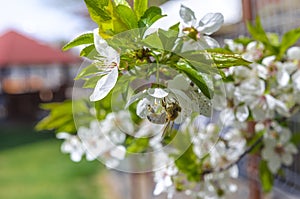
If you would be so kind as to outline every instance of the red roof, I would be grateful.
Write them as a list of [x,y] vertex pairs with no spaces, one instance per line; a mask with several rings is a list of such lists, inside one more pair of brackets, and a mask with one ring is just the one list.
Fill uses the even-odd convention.
[[8,66],[14,64],[22,65],[35,64],[40,64],[63,63],[61,64],[73,63],[80,60],[79,58],[68,53],[63,52],[59,49],[54,48],[41,43],[31,38],[25,36],[17,32],[13,31],[8,31],[0,37],[0,68]]

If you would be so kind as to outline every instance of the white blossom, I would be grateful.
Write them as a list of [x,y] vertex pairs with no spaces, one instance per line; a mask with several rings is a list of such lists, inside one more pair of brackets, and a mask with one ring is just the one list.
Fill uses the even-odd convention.
[[[262,155],[263,159],[267,160],[267,163],[269,168],[272,173],[276,174],[281,166],[282,164],[288,166],[292,164],[293,159],[292,155],[298,153],[298,151],[295,145],[290,142],[289,141],[291,136],[291,132],[286,128],[282,128],[280,132],[272,131],[271,130],[270,135],[265,137],[264,142],[264,147],[262,151]],[[277,137],[272,137],[275,136]]]
[[101,77],[98,81],[93,92],[90,97],[91,102],[92,101],[97,101],[102,99],[107,96],[109,92],[113,89],[117,81],[118,77],[118,68],[120,61],[120,56],[116,50],[115,50],[107,44],[106,40],[102,38],[99,34],[99,29],[95,29],[94,32],[94,44],[97,51],[100,55],[101,57],[99,58],[100,64],[100,68],[103,72],[100,73]]

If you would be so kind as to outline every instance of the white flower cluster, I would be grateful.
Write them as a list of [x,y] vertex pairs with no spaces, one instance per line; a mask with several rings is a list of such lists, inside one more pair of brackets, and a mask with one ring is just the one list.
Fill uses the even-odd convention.
[[[156,186],[154,191],[154,195],[157,195],[163,192],[167,193],[169,198],[172,198],[178,188],[177,182],[181,188],[184,187],[183,189],[185,194],[196,198],[198,197],[206,199],[211,198],[218,198],[223,196],[226,194],[234,192],[237,190],[237,186],[232,179],[238,178],[238,168],[235,163],[246,150],[246,141],[240,130],[234,129],[220,130],[217,124],[209,122],[209,119],[203,116],[199,116],[195,120],[187,119],[180,127],[180,131],[183,133],[187,133],[192,140],[193,152],[202,163],[202,164],[197,167],[202,170],[203,174],[199,175],[199,181],[189,181],[186,175],[179,170],[175,165],[171,164],[159,170],[155,171],[155,178]],[[160,152],[161,155],[155,157],[154,162],[157,161],[162,162],[161,157],[168,158],[168,154]]]
[[61,139],[65,139],[61,147],[61,151],[64,153],[69,153],[72,161],[79,162],[84,154],[89,161],[99,158],[104,161],[105,165],[110,168],[114,168],[118,166],[120,160],[124,159],[126,154],[126,150],[123,144],[126,138],[125,133],[131,133],[134,131],[134,127],[131,121],[131,118],[128,112],[122,111],[116,113],[111,113],[107,115],[106,119],[99,122],[96,120],[92,121],[89,128],[85,127],[79,127],[77,135],[71,135],[67,133],[62,132],[57,134],[57,138]]
[[[281,165],[289,165],[293,162],[292,154],[297,154],[297,148],[290,141],[291,133],[288,129],[278,122],[276,122],[276,118],[287,118],[292,116],[295,109],[299,107],[300,81],[300,72],[299,68],[300,58],[300,47],[292,47],[287,50],[287,54],[283,61],[276,60],[276,56],[263,57],[264,45],[256,41],[250,42],[245,48],[242,44],[236,43],[232,40],[226,40],[225,42],[230,50],[236,53],[240,53],[246,59],[253,62],[249,67],[244,66],[232,67],[226,71],[227,76],[232,76],[233,82],[227,82],[222,85],[225,88],[216,93],[214,100],[214,108],[220,109],[220,117],[224,125],[237,128],[243,131],[247,131],[247,122],[252,121],[255,126],[256,132],[252,132],[252,136],[260,131],[264,131],[264,148],[262,152],[262,158],[268,162],[268,166],[271,172],[276,174]],[[226,100],[223,99],[226,94]]]

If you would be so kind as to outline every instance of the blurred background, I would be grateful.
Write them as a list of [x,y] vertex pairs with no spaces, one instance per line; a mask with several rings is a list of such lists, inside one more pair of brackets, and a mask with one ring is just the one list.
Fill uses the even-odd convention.
[[[90,162],[72,163],[68,156],[60,152],[60,141],[55,139],[52,132],[35,132],[33,127],[46,113],[39,108],[39,103],[59,102],[71,97],[73,81],[81,62],[77,51],[62,52],[60,47],[80,33],[93,29],[97,26],[90,20],[83,0],[8,0],[0,0],[1,4],[0,9],[0,198],[9,199],[45,199],[49,198],[96,199],[153,198],[152,192],[154,185],[150,179],[151,174],[136,174],[130,175],[114,172],[109,172],[98,162]],[[259,15],[266,30],[281,34],[300,25],[300,4],[299,0],[172,0],[150,0],[150,5],[159,5],[168,16],[155,25],[166,28],[179,20],[179,9],[181,4],[192,8],[196,13],[198,19],[208,12],[220,12],[224,15],[225,23],[223,27],[212,36],[222,44],[224,38],[232,38],[242,35],[248,35],[245,25],[245,21],[252,20]],[[300,157],[298,157],[293,165],[286,169],[288,178],[282,179],[278,177],[272,198],[300,198]],[[240,165],[242,171],[241,176],[240,192],[231,197],[242,198],[249,194],[248,181],[258,179],[250,179],[245,169],[246,160],[243,160]],[[299,129],[299,121],[296,117],[292,126],[294,130]],[[167,198],[164,195],[158,198]]]

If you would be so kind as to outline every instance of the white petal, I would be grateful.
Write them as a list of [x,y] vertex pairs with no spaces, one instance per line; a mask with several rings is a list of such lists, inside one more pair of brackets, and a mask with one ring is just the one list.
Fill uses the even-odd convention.
[[292,77],[293,81],[293,86],[295,90],[299,92],[300,90],[300,70],[298,70],[298,71],[294,73]]
[[104,76],[98,81],[94,90],[90,97],[90,101],[97,101],[102,99],[107,96],[110,91],[112,90],[116,83],[118,78],[118,67],[114,67],[111,71],[111,72]]
[[281,101],[277,100],[276,103],[276,111],[280,114],[284,116],[289,117],[290,115],[290,113],[288,107]]
[[183,19],[184,23],[188,24],[189,25],[193,25],[195,23],[196,19],[194,12],[189,8],[183,5],[181,5],[179,15],[180,13],[180,17]]
[[100,55],[104,57],[104,64],[107,65],[111,65],[111,63],[116,63],[118,66],[120,62],[120,57],[117,51],[115,50],[110,46],[108,44],[105,39],[102,38],[99,34],[99,29],[97,28],[98,29],[94,29],[94,44],[97,51]]
[[120,145],[118,146],[112,150],[110,151],[110,155],[113,157],[118,159],[119,160],[123,160],[125,158],[126,152],[126,148],[123,146]]
[[160,195],[165,189],[164,185],[162,181],[159,181],[156,185],[153,193],[155,196]]
[[206,34],[209,35],[217,31],[222,25],[224,21],[224,18],[222,14],[220,13],[208,13],[201,19],[199,23],[199,27],[197,29],[201,32]]
[[279,85],[283,87],[288,85],[290,78],[290,77],[287,71],[282,69],[283,70],[279,70],[277,74],[277,81]]
[[64,132],[59,132],[61,133],[57,133],[56,136],[57,139],[69,139],[71,136],[71,134]]
[[289,144],[285,146],[285,151],[293,154],[297,154],[298,153],[298,149],[297,148],[294,144],[290,143]]
[[163,90],[164,89],[158,88],[151,89],[153,88],[147,90],[147,91],[149,95],[155,98],[163,98],[167,96],[169,94]]
[[276,57],[275,55],[266,57],[262,60],[262,64],[266,65],[264,66],[269,66],[275,61]]
[[108,168],[112,168],[112,169],[117,167],[119,164],[119,160],[118,160],[111,158],[109,160],[108,158],[105,162],[106,167]]
[[140,117],[142,118],[146,118],[146,117],[148,113],[148,107],[147,107],[150,103],[150,101],[146,98],[144,98],[138,102],[136,110],[136,114]]
[[268,103],[268,108],[272,110],[274,110],[276,105],[276,99],[272,96],[268,94],[265,95],[266,101],[267,105]]
[[270,161],[268,162],[268,166],[270,170],[273,174],[276,174],[281,165],[281,163],[278,157],[278,160],[276,155],[275,158],[276,156],[276,161],[274,158],[274,161]]
[[236,118],[241,122],[245,121],[247,119],[249,115],[249,111],[247,106],[245,105],[241,105],[243,106],[239,106],[236,111]]
[[300,47],[295,47],[297,46],[293,47],[292,47],[287,50],[287,55],[288,59],[293,60],[293,59],[300,60]]
[[102,54],[107,53],[105,51],[108,46],[108,45],[105,39],[102,38],[99,34],[99,30],[97,27],[96,30],[95,28],[93,32],[94,34],[94,44],[97,51],[100,55],[104,55]]
[[211,48],[219,48],[220,46],[218,42],[214,39],[208,36],[203,36],[203,38],[210,47]]
[[131,104],[140,99],[146,96],[147,95],[145,91],[145,90],[142,92],[140,92],[136,94],[131,96],[131,97],[127,102],[124,108],[127,109]]
[[285,153],[281,155],[281,161],[282,161],[284,165],[288,166],[292,164],[293,160],[293,158],[291,154],[289,153]]
[[77,162],[81,161],[83,153],[82,153],[78,151],[74,151],[76,152],[72,152],[70,155],[71,160],[75,162]]
[[253,118],[257,121],[261,121],[265,119],[266,117],[266,112],[264,110],[257,106],[256,106],[252,108],[251,111]]

